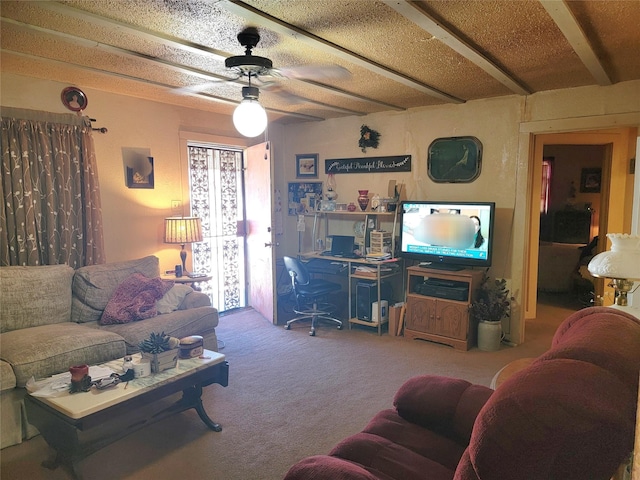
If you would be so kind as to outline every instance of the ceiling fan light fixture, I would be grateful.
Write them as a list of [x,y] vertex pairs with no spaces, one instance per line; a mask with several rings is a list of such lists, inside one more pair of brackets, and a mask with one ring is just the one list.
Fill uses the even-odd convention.
[[242,135],[250,138],[258,136],[265,131],[267,124],[267,115],[265,110],[258,101],[259,90],[255,87],[243,87],[242,92],[243,96],[243,100],[236,108],[233,114],[233,123],[238,132]]

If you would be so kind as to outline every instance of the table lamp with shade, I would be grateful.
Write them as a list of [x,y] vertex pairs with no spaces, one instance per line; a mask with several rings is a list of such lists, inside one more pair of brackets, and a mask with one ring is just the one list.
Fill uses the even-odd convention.
[[617,234],[607,234],[607,238],[612,242],[611,250],[602,252],[593,257],[588,266],[588,271],[595,277],[605,277],[611,279],[610,286],[614,288],[616,292],[614,305],[618,307],[624,307],[628,306],[628,302],[627,295],[633,288],[635,280],[640,280],[640,236],[635,235]]
[[180,256],[182,264],[182,271],[186,274],[186,262],[187,254],[185,250],[185,244],[203,241],[201,219],[197,217],[170,217],[165,219],[164,242],[174,244],[181,244]]

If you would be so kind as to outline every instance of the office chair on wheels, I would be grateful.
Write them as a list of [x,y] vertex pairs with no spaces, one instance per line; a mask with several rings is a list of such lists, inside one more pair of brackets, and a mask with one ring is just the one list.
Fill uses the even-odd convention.
[[311,279],[309,274],[304,264],[295,258],[285,256],[283,259],[285,267],[291,278],[293,291],[296,299],[296,306],[293,311],[300,316],[286,322],[285,329],[289,330],[292,323],[302,320],[311,319],[311,329],[309,333],[311,336],[315,336],[315,328],[317,320],[321,319],[336,323],[338,329],[342,329],[342,322],[331,315],[334,309],[332,305],[319,302],[327,295],[342,289],[340,284],[320,279]]

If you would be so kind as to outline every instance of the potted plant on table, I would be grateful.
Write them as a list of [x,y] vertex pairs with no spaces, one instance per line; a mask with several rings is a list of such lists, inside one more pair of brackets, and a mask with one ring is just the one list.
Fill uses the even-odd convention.
[[477,292],[474,300],[470,306],[471,313],[475,321],[478,321],[478,348],[482,350],[494,351],[498,349],[502,338],[502,333],[501,322],[503,318],[510,316],[511,302],[513,299],[509,294],[505,279],[491,279],[485,272],[483,279]]
[[160,333],[152,332],[148,339],[142,341],[138,345],[142,353],[143,359],[149,359],[151,363],[151,369],[153,373],[158,373],[168,369],[173,368],[177,365],[178,353],[179,339],[175,337],[171,337],[163,332]]

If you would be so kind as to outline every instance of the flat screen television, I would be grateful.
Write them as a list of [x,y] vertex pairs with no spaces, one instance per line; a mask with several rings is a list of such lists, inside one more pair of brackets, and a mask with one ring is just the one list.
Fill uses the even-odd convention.
[[400,204],[400,257],[419,261],[421,266],[451,270],[459,270],[472,267],[491,267],[494,232],[495,202],[489,202],[407,201]]

